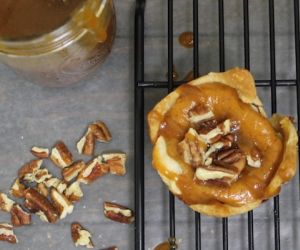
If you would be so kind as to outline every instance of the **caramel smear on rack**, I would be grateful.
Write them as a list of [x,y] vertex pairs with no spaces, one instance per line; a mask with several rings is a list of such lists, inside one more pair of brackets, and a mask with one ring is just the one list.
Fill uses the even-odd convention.
[[76,8],[80,7],[84,0],[74,0],[70,1],[54,0],[37,0],[1,0],[0,9],[0,37],[7,39],[21,39],[39,36],[47,33],[59,27],[65,23]]
[[[175,66],[173,64],[173,68],[172,77],[173,81],[179,80],[178,79],[179,76]],[[166,74],[166,78],[168,79],[168,71]]]
[[170,246],[169,242],[164,242],[160,244],[155,247],[154,250],[170,250]]
[[194,41],[193,36],[193,32],[184,32],[180,34],[179,38],[179,42],[183,47],[188,48],[193,48]]

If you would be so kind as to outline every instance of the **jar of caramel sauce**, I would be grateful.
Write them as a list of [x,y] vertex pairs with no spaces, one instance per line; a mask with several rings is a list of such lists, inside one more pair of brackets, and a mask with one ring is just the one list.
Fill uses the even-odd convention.
[[114,5],[112,0],[1,0],[0,9],[0,61],[9,66],[15,71],[22,74],[28,79],[43,85],[52,86],[66,86],[79,81],[101,64],[110,52],[113,42],[115,36],[116,24]]

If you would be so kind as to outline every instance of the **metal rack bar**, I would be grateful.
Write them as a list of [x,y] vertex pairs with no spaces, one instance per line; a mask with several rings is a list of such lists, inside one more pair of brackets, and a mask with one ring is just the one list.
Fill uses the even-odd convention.
[[[173,0],[168,0],[168,90],[169,94],[173,89],[174,87],[173,80],[173,69],[174,71],[173,62]],[[169,237],[170,245],[170,249],[176,249],[176,238],[175,233],[176,235],[175,226],[175,203],[174,196],[170,191],[169,193],[169,229],[170,239]]]
[[[193,72],[194,78],[200,77],[199,76],[199,33],[198,20],[199,16],[198,9],[198,0],[194,0],[193,3],[193,46],[194,44],[193,51]],[[195,212],[195,249],[197,250],[201,250],[201,217],[200,213]]]
[[[270,51],[270,59],[271,81],[271,110],[272,114],[277,112],[277,107],[276,86],[276,58],[275,37],[275,26],[274,5],[274,0],[269,0],[269,23]],[[275,250],[280,250],[280,221],[279,200],[279,196],[274,197],[274,224],[275,246]]]
[[145,245],[145,234],[144,205],[144,145],[144,89],[138,87],[138,82],[143,81],[144,79],[144,18],[145,0],[138,0],[137,2],[135,16],[135,61],[134,65],[135,69],[135,91],[134,95],[135,109],[135,119],[134,130],[135,132],[134,143],[135,163],[134,161],[135,171],[134,177],[135,183],[135,214],[136,218],[135,223],[135,250],[143,250]]
[[[296,75],[296,81],[297,101],[297,118],[298,130],[299,132],[300,116],[300,99],[299,101],[300,95],[300,43],[300,39],[299,14],[299,0],[294,0],[294,15],[295,35],[295,51]],[[300,155],[299,153],[300,151],[298,149],[298,159],[300,159]],[[299,175],[299,186],[300,184],[300,173]]]
[[[244,26],[244,58],[245,68],[249,70],[250,70],[250,50],[249,31],[249,4],[248,0],[244,0],[243,2],[243,6]],[[250,250],[254,250],[254,244],[253,225],[253,211],[249,211],[251,212],[248,212],[248,249]]]

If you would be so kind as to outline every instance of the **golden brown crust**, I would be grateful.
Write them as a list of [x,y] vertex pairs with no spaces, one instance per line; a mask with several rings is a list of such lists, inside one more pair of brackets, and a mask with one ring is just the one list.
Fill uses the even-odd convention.
[[[260,198],[250,200],[239,205],[232,205],[221,202],[217,200],[206,204],[196,204],[188,205],[194,210],[209,215],[219,217],[225,217],[246,212],[253,209],[261,204],[265,200],[279,193],[281,185],[287,182],[294,176],[296,171],[297,151],[298,136],[294,126],[288,117],[275,114],[270,121],[275,130],[282,141],[283,145],[282,159],[278,166],[277,170],[266,188]],[[150,138],[154,145],[153,152],[153,164],[164,182],[174,194],[183,200],[185,200],[181,191],[176,182],[178,178],[183,170],[178,162],[168,155],[167,144],[164,138],[160,136],[159,131],[166,114],[172,107],[180,97],[180,90],[177,89],[158,103],[148,115],[148,119]],[[261,102],[257,95],[254,80],[249,71],[236,68],[223,73],[212,73],[194,80],[187,84],[195,86],[212,83],[221,83],[230,87],[236,89],[239,99],[246,104],[250,104],[255,111],[265,117],[266,115]]]

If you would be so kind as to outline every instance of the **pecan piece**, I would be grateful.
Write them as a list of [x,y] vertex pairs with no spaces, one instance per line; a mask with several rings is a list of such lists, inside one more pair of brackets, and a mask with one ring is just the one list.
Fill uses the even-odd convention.
[[243,156],[242,152],[238,149],[230,149],[226,150],[226,149],[219,152],[218,152],[216,157],[217,161],[214,161],[222,165],[231,165],[236,162],[240,160]]
[[44,168],[45,169],[38,169],[32,173],[30,173],[26,174],[23,178],[23,180],[30,182],[42,183],[43,182],[47,179],[51,178],[52,176],[53,175],[49,173],[48,169]]
[[109,167],[109,173],[117,175],[122,176],[126,174],[126,169],[125,165],[126,159],[126,154],[122,153],[112,153],[108,154],[103,154],[102,157],[104,161]]
[[90,232],[83,228],[79,223],[75,222],[71,224],[71,236],[76,247],[79,246],[85,246],[88,248],[94,248],[94,245],[92,241]]
[[18,174],[19,179],[21,179],[21,180],[26,176],[31,175],[37,171],[41,166],[43,162],[43,160],[39,159],[35,159],[37,160],[33,160],[25,164],[19,169]]
[[54,223],[57,221],[58,217],[58,213],[55,207],[51,204],[49,200],[33,188],[28,188],[25,192],[25,199],[26,199],[41,211],[44,213],[50,223]]
[[49,193],[47,186],[43,183],[38,183],[37,187],[36,187],[38,192],[44,196],[47,197]]
[[39,212],[39,207],[34,203],[26,199],[25,199],[23,204],[30,213],[35,213]]
[[104,202],[104,214],[108,219],[121,223],[129,224],[133,222],[134,220],[134,214],[132,210],[124,206],[120,205],[116,203],[108,202]]
[[18,226],[29,225],[31,222],[31,215],[25,211],[23,209],[20,205],[16,204],[14,204],[11,210],[11,221],[12,225],[18,227]]
[[62,170],[62,175],[65,181],[68,182],[72,181],[73,179],[77,177],[80,172],[85,168],[85,163],[82,160],[74,162],[71,166],[67,167]]
[[73,203],[78,201],[83,197],[83,193],[81,189],[80,184],[78,181],[74,181],[65,191],[65,195],[70,202],[74,202]]
[[67,214],[71,214],[73,211],[74,206],[73,205],[64,195],[60,193],[54,188],[52,188],[50,194],[51,198],[53,202],[54,207],[56,208],[60,215],[60,219],[66,218]]
[[72,164],[72,155],[68,148],[67,147],[62,141],[58,141],[52,150],[50,158],[55,165],[60,168],[63,168],[68,166]]
[[112,138],[111,134],[108,128],[104,122],[100,121],[95,121],[97,122],[92,123],[89,127],[91,130],[96,139],[97,140],[101,142],[109,142]]
[[60,193],[62,193],[66,190],[67,186],[67,184],[61,180],[55,177],[49,179],[44,182],[47,187],[49,188],[53,187],[57,189]]
[[197,106],[196,107],[189,111],[188,114],[188,118],[191,123],[196,123],[203,122],[209,120],[210,120],[214,117],[214,113],[206,108],[205,107]]
[[95,144],[95,137],[93,133],[89,127],[87,131],[85,134],[77,143],[77,149],[79,154],[89,155],[93,155]]
[[20,182],[19,178],[17,178],[12,186],[10,190],[10,194],[17,198],[21,198],[24,197],[25,185],[24,185]]
[[251,154],[246,156],[248,166],[250,166],[256,168],[260,168],[261,166],[261,155],[257,148],[255,146],[251,151],[250,153]]
[[13,227],[12,225],[4,223],[5,224],[0,224],[0,241],[5,241],[9,243],[15,244],[18,243],[18,240],[15,234],[14,235]]
[[100,156],[98,156],[85,165],[87,166],[81,171],[81,172],[78,177],[77,181],[78,181],[85,184],[89,184],[93,182],[100,177],[108,173],[109,171],[109,167],[107,164],[103,164],[102,161],[102,157]]
[[8,197],[6,194],[2,193],[0,193],[0,210],[6,212],[10,212],[15,202],[9,198]]
[[40,147],[38,147],[35,146],[31,148],[31,151],[32,155],[36,157],[41,159],[46,158],[50,157],[49,156],[49,149]]

